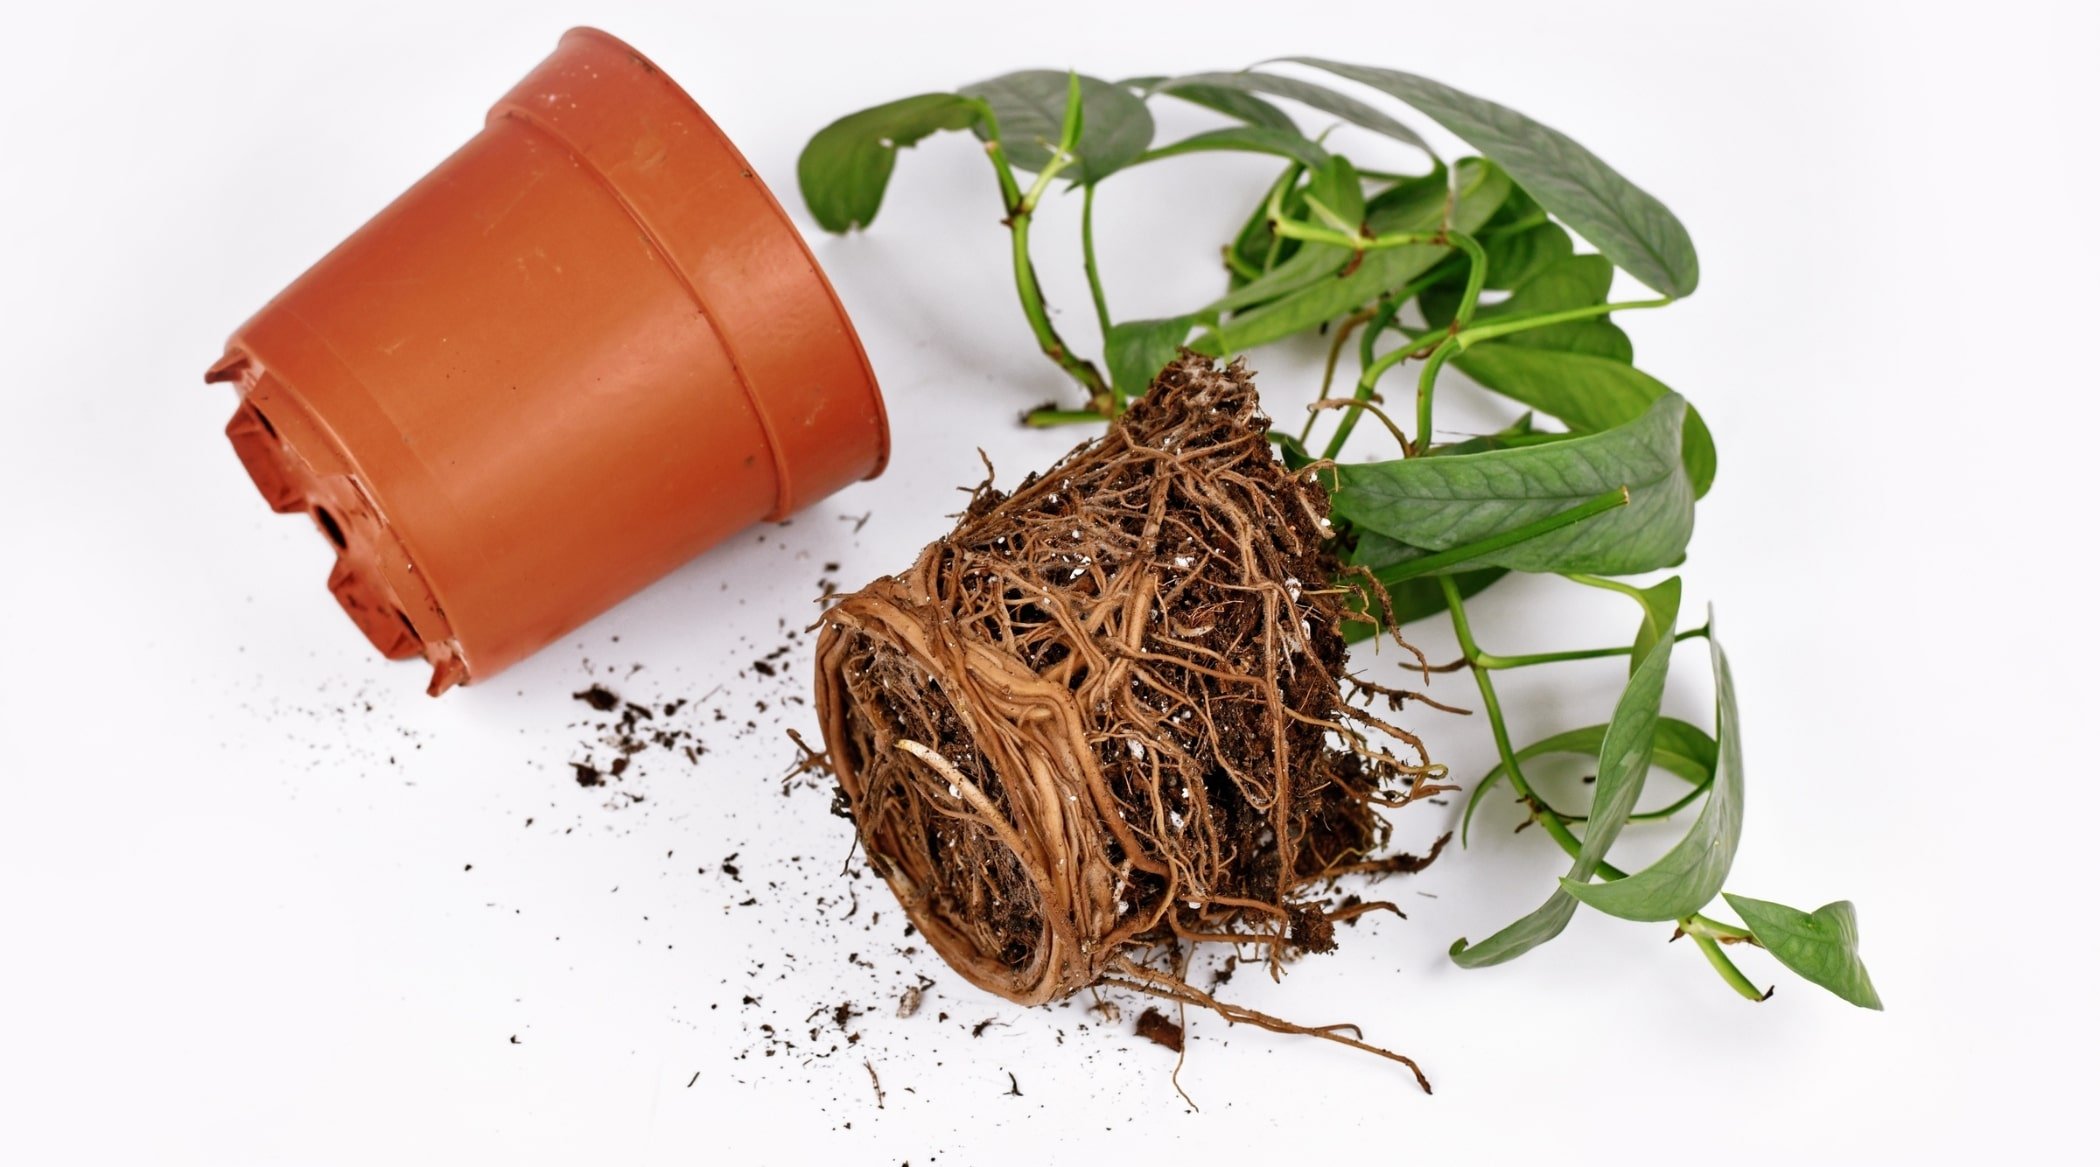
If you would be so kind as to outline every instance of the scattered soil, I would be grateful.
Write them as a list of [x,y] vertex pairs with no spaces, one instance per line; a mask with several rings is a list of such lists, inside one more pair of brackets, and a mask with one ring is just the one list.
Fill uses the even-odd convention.
[[1249,374],[1185,354],[1119,422],[1010,494],[980,485],[953,532],[928,547],[909,570],[836,601],[818,641],[817,709],[833,766],[871,867],[887,880],[918,930],[971,983],[1026,1006],[1057,1000],[1096,984],[1116,984],[1280,1031],[1314,1034],[1413,1063],[1344,1034],[1349,1027],[1306,1028],[1217,1000],[1184,980],[1190,949],[1211,941],[1260,955],[1275,973],[1292,957],[1335,947],[1334,924],[1389,904],[1321,905],[1342,873],[1401,869],[1371,858],[1390,833],[1381,811],[1444,788],[1419,739],[1349,699],[1394,694],[1347,677],[1342,623],[1352,604],[1382,602],[1374,583],[1350,579],[1329,550],[1328,499],[1314,472],[1293,473],[1274,458]]
[[1135,1030],[1137,1036],[1148,1039],[1177,1053],[1184,1052],[1184,1033],[1183,1026],[1170,1019],[1157,1008],[1148,1007],[1139,1015]]

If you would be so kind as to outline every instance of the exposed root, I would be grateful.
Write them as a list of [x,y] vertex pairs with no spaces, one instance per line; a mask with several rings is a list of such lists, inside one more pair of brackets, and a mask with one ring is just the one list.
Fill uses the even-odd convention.
[[1221,1001],[1179,979],[1162,975],[1133,962],[1118,958],[1105,982],[1152,995],[1209,1009],[1230,1022],[1245,1023],[1273,1032],[1316,1037],[1378,1055],[1408,1067],[1424,1093],[1434,1093],[1424,1072],[1411,1058],[1363,1041],[1359,1027],[1346,1023],[1317,1027],[1299,1025],[1250,1008]]
[[980,485],[953,533],[925,549],[911,569],[842,598],[826,613],[818,650],[816,706],[832,761],[869,860],[937,951],[973,984],[1027,1006],[1113,982],[1281,1032],[1313,1034],[1415,1065],[1333,1027],[1305,1028],[1222,1002],[1131,958],[1134,951],[1215,942],[1259,950],[1274,976],[1289,956],[1333,947],[1333,921],[1319,906],[1316,888],[1344,872],[1415,870],[1421,863],[1373,860],[1390,833],[1381,811],[1448,788],[1416,736],[1352,703],[1349,696],[1426,700],[1349,679],[1341,628],[1349,612],[1382,600],[1341,568],[1331,553],[1327,495],[1312,472],[1291,473],[1272,454],[1252,383],[1243,369],[1185,355],[1108,431],[1008,494]]

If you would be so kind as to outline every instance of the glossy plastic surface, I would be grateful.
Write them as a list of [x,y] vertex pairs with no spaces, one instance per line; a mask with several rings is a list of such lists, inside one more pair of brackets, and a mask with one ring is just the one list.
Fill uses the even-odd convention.
[[307,512],[339,551],[330,587],[373,644],[391,658],[423,655],[435,667],[430,691],[489,676],[549,643],[739,529],[795,510],[883,467],[888,435],[878,388],[845,313],[795,229],[749,165],[693,101],[648,60],[608,34],[579,28],[490,111],[485,129],[288,287],[235,333],[206,380],[233,382],[244,397],[227,435],[274,509]]

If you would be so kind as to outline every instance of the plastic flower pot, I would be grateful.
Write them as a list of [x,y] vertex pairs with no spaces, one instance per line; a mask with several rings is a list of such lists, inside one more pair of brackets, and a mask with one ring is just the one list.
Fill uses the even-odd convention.
[[205,379],[234,384],[242,400],[226,432],[256,485],[277,512],[307,512],[338,553],[328,586],[373,645],[390,658],[425,657],[434,668],[430,693],[489,676],[539,649],[741,528],[788,514],[882,468],[889,440],[879,389],[845,313],[795,228],[741,155],[692,99],[640,54],[604,32],[579,28],[492,109],[481,132],[242,324]]

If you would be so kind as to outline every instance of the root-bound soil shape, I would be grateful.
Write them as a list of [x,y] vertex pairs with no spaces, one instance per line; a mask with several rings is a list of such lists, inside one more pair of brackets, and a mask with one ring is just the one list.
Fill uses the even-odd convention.
[[1334,948],[1334,923],[1390,904],[1322,905],[1337,875],[1418,868],[1413,856],[1376,857],[1390,829],[1380,812],[1441,787],[1419,739],[1363,707],[1380,695],[1397,711],[1403,695],[1347,676],[1344,619],[1378,589],[1336,562],[1318,465],[1293,473],[1275,455],[1246,369],[1185,354],[1108,430],[1008,494],[980,485],[952,533],[927,547],[908,571],[838,600],[822,619],[815,698],[830,757],[869,860],[943,959],[978,987],[1028,1006],[1107,982],[1219,1011],[1230,1019],[1362,1046],[1351,1026],[1302,1027],[1215,1000],[1184,980],[1188,952],[1210,941],[1259,955],[1275,973],[1289,955]]

